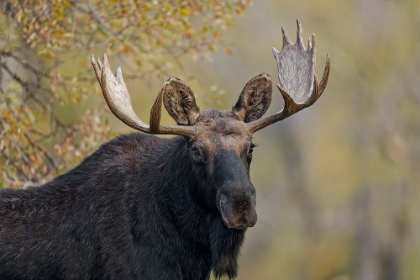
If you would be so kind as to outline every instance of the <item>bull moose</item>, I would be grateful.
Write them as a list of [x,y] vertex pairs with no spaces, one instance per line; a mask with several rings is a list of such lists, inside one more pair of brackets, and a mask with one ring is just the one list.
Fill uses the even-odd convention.
[[[75,168],[43,185],[23,190],[5,189],[0,192],[0,279],[209,279],[212,271],[217,279],[225,275],[231,279],[237,276],[237,258],[247,229],[257,223],[256,192],[250,178],[249,172],[253,149],[252,137],[254,133],[315,103],[327,86],[330,64],[328,55],[323,76],[319,84],[315,72],[315,41],[313,35],[306,49],[303,44],[301,23],[297,20],[297,41],[294,45],[283,27],[283,46],[280,52],[273,48],[279,74],[279,89],[285,102],[284,109],[268,117],[261,118],[269,107],[272,99],[272,83],[269,75],[263,73],[253,78],[246,84],[237,101],[230,111],[218,110],[200,111],[191,88],[178,78],[170,78],[163,85],[151,110],[149,125],[140,120],[133,111],[130,97],[119,67],[114,75],[110,69],[106,55],[97,63],[92,55],[92,65],[106,101],[113,114],[130,127],[143,132],[120,136],[103,145]],[[160,124],[162,102],[177,125],[169,126]],[[172,134],[178,137],[160,138],[149,134]]]

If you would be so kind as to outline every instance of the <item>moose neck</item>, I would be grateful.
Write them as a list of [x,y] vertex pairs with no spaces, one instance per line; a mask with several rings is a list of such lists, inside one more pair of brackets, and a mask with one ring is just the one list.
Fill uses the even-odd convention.
[[172,222],[179,232],[181,237],[185,239],[186,244],[191,244],[209,252],[202,256],[208,256],[211,267],[214,273],[217,278],[226,275],[230,278],[234,278],[237,273],[237,259],[241,245],[243,243],[245,231],[240,231],[228,229],[224,224],[219,213],[210,210],[203,206],[192,193],[192,190],[199,187],[200,183],[196,177],[188,150],[188,144],[186,139],[182,137],[175,137],[173,146],[162,166],[160,180],[160,193],[161,197],[165,197],[163,205],[171,215]]

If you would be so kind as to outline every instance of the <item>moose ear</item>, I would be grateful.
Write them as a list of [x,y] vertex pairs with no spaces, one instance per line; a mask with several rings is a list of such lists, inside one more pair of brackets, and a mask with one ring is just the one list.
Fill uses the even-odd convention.
[[190,87],[178,78],[171,78],[166,81],[162,87],[161,91],[163,92],[163,102],[166,109],[170,116],[180,125],[194,125],[199,117],[200,115],[200,109],[196,104],[195,97]]
[[247,123],[258,119],[266,112],[269,107],[271,103],[272,97],[272,86],[271,77],[267,74],[263,73],[253,78],[247,83],[242,91],[236,104],[232,109],[232,112],[237,115],[239,119]]

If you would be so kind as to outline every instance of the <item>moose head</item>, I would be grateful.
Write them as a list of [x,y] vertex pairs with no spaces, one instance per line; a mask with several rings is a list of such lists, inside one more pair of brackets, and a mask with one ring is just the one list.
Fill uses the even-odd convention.
[[[268,117],[262,118],[272,101],[272,81],[268,74],[261,74],[251,79],[244,87],[237,102],[230,111],[220,110],[208,110],[201,112],[197,105],[192,89],[178,78],[170,78],[163,85],[151,109],[149,125],[140,120],[133,111],[131,99],[122,75],[121,68],[117,68],[115,75],[111,72],[106,55],[103,56],[103,62],[92,57],[92,64],[106,101],[113,114],[130,127],[148,134],[169,134],[182,136],[186,139],[190,163],[180,161],[179,164],[191,164],[198,183],[189,190],[195,201],[204,208],[220,214],[224,224],[231,229],[242,230],[254,226],[257,220],[255,190],[250,178],[249,171],[253,149],[252,137],[254,133],[270,125],[286,118],[316,102],[323,92],[327,84],[330,66],[328,55],[323,76],[319,83],[315,71],[315,56],[316,48],[314,35],[309,39],[307,49],[303,45],[301,24],[297,20],[297,41],[294,45],[283,28],[283,47],[280,52],[273,48],[273,53],[277,62],[279,82],[277,86],[284,100],[284,109]],[[176,121],[177,126],[160,125],[162,101],[170,116]]]

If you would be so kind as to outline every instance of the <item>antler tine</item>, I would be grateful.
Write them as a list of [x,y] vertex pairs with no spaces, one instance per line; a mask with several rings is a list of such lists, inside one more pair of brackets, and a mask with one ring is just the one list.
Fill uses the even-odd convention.
[[163,97],[163,93],[162,91],[163,87],[162,87],[151,109],[150,116],[150,129],[151,133],[158,133],[160,128],[161,113],[162,101]]
[[133,109],[131,99],[123,78],[121,69],[119,66],[114,75],[110,69],[106,54],[104,54],[102,64],[98,58],[98,64],[95,60],[93,54],[91,59],[92,65],[99,83],[101,87],[103,95],[112,113],[123,122],[134,129],[147,133],[160,134],[170,134],[187,136],[188,137],[194,134],[194,127],[188,126],[160,126],[160,109],[162,101],[161,92],[152,108],[151,119],[151,127],[139,119]]
[[103,95],[109,107],[113,114],[130,127],[144,132],[148,132],[149,128],[147,124],[141,121],[133,111],[131,99],[124,81],[122,77],[121,68],[117,68],[115,76],[110,69],[106,54],[103,54],[103,62],[102,64],[98,58],[98,63],[96,63],[93,54],[91,59],[92,65],[102,90]]
[[307,48],[308,50],[312,50],[312,45],[311,38],[308,38],[308,44]]
[[284,27],[280,28],[282,29],[283,39],[283,48],[284,48],[289,45],[292,45],[292,42],[287,32]]
[[328,80],[330,71],[330,61],[329,54],[327,54],[326,63],[324,70],[324,72],[320,82],[319,87],[320,94],[322,94],[327,85]]
[[[93,67],[95,73],[99,84],[101,84],[101,78],[102,64],[98,64],[95,59],[92,53],[91,58],[91,63]],[[98,61],[100,62],[99,58]]]
[[302,28],[301,23],[298,19],[297,21],[297,37],[296,44],[303,49],[304,49],[303,41],[302,36]]
[[308,42],[308,47],[306,50],[302,42],[302,28],[299,20],[297,20],[297,42],[293,45],[283,27],[283,49],[279,52],[273,47],[273,52],[277,62],[277,66],[279,73],[278,77],[280,82],[277,86],[284,100],[284,106],[283,110],[263,119],[256,120],[247,124],[252,133],[253,133],[269,125],[284,119],[296,113],[301,110],[314,104],[321,95],[327,85],[330,67],[330,60],[328,54],[323,76],[319,85],[315,70],[315,56],[316,52],[315,35]]

